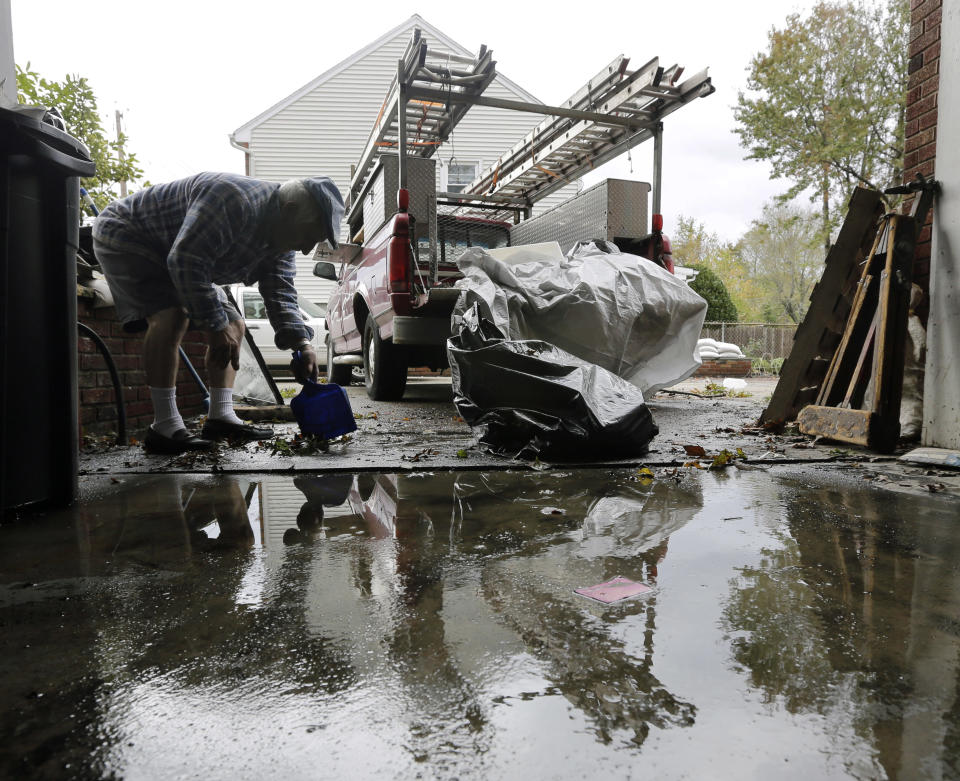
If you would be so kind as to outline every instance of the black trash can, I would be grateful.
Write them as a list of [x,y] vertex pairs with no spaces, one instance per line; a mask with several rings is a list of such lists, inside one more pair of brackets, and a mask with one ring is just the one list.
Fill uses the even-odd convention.
[[67,133],[43,121],[40,114],[0,108],[0,342],[0,511],[35,503],[66,505],[76,499],[78,464],[77,331],[76,264],[80,220],[79,176],[92,176],[96,169],[85,146]]

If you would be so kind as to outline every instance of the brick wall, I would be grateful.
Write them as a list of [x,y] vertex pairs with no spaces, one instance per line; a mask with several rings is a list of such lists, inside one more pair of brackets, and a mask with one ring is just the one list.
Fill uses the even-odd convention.
[[[936,132],[940,67],[942,0],[911,0],[911,25],[909,49],[909,76],[906,109],[904,179],[909,182],[918,173],[928,176],[933,175],[936,150]],[[929,291],[932,213],[919,237],[914,270],[914,281]]]
[[724,359],[704,360],[701,365],[693,375],[697,377],[746,377],[750,375],[752,364],[749,358],[742,359]]
[[[142,334],[125,334],[113,307],[93,308],[91,300],[81,297],[78,301],[78,319],[97,333],[107,346],[116,366],[124,396],[128,437],[139,439],[153,418],[151,401],[142,366]],[[114,434],[117,426],[117,412],[112,381],[106,364],[93,340],[82,336],[78,338],[78,375],[80,436]],[[177,383],[178,406],[185,417],[203,413],[202,396],[196,384],[185,368],[181,367]],[[205,346],[201,332],[190,331],[184,338],[183,348],[202,377]]]

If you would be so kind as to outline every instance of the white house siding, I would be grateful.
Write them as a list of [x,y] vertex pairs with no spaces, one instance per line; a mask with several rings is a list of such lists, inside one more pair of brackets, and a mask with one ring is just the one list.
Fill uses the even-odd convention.
[[[282,548],[283,533],[288,529],[297,528],[296,517],[308,498],[299,490],[290,479],[280,480],[267,479],[260,483],[260,513],[263,532],[263,544],[268,548]],[[324,507],[324,517],[330,520],[353,513],[349,505],[345,503],[336,507]]]
[[[250,175],[261,179],[280,181],[299,176],[325,175],[331,177],[344,194],[349,188],[351,167],[360,157],[411,33],[409,29],[403,29],[391,39],[325,80],[251,129],[250,134]],[[452,144],[447,143],[437,151],[441,165],[446,165],[454,154],[458,162],[478,162],[482,168],[491,164],[543,118],[539,115],[475,106],[469,111],[453,133]],[[313,277],[313,260],[298,255],[297,288],[310,300],[325,304],[335,284]],[[500,98],[529,99],[497,79],[485,93]],[[571,185],[538,204],[537,211],[545,210],[576,193],[576,185]],[[424,33],[432,49],[456,52],[425,28]]]

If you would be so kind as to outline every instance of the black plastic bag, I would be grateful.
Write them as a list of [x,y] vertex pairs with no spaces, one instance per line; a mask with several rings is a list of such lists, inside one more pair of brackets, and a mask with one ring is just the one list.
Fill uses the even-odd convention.
[[490,320],[480,316],[476,303],[461,316],[458,333],[448,341],[448,356],[451,367],[454,402],[466,422],[470,425],[482,446],[503,455],[560,460],[589,460],[632,457],[646,454],[649,441],[659,432],[638,388],[600,367],[582,360],[541,340],[507,341]]

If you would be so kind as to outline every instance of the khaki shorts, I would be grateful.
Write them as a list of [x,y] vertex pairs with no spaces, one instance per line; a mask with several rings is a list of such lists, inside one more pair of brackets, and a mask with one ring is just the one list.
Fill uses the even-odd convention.
[[[184,304],[165,266],[159,261],[148,256],[107,247],[94,239],[94,252],[108,283],[117,313],[125,331],[132,333],[146,330],[148,317],[166,309],[177,307],[186,312]],[[223,288],[218,286],[218,296],[230,321],[242,320],[240,313],[229,300]]]

